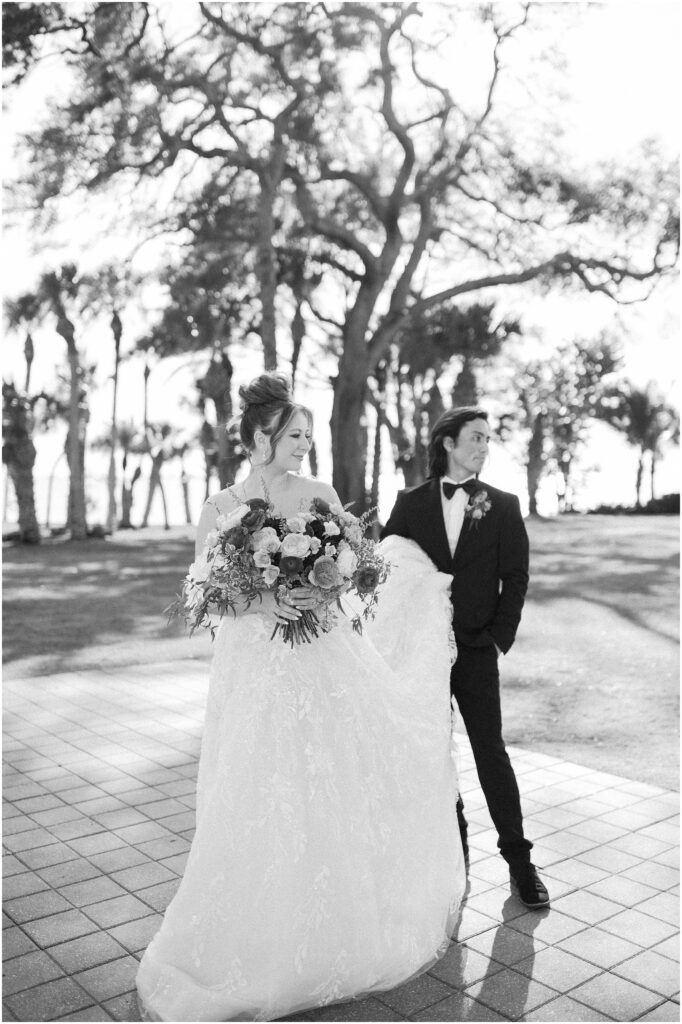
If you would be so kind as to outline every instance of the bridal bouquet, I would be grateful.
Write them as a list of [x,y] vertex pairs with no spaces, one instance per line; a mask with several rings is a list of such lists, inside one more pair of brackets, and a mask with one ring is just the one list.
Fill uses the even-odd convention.
[[370,512],[359,518],[342,507],[315,497],[309,508],[288,519],[278,517],[267,500],[250,499],[228,514],[219,514],[215,529],[208,534],[202,555],[190,567],[184,581],[182,595],[168,611],[184,616],[192,634],[199,625],[209,628],[214,637],[211,613],[222,615],[260,599],[264,592],[274,592],[280,600],[300,586],[310,587],[319,598],[316,611],[304,609],[298,621],[277,622],[270,639],[278,634],[289,644],[307,642],[332,628],[336,621],[334,608],[344,611],[339,598],[348,591],[357,595],[363,604],[362,612],[352,618],[353,629],[362,632],[362,618],[372,617],[377,600],[377,589],[387,578],[390,566],[377,552],[373,542],[363,538]]

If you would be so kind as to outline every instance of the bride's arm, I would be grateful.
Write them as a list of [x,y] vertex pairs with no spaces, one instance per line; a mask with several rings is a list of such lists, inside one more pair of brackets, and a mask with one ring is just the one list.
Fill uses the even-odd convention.
[[217,507],[209,500],[204,503],[201,511],[196,533],[195,542],[195,560],[198,559],[203,551],[208,533],[216,527],[218,512]]

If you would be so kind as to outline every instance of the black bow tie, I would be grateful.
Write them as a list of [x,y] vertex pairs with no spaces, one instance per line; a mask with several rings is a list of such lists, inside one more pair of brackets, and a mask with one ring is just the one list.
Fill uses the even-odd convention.
[[456,484],[445,481],[442,484],[442,489],[446,499],[450,500],[458,489],[463,489],[470,497],[476,490],[476,482],[472,479]]

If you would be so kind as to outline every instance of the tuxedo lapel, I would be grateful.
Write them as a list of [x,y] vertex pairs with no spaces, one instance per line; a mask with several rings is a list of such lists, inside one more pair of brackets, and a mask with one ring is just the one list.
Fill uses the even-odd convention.
[[434,478],[422,494],[422,503],[418,513],[420,521],[421,546],[425,549],[436,565],[444,572],[448,572],[451,560],[450,549],[443,515],[439,481]]

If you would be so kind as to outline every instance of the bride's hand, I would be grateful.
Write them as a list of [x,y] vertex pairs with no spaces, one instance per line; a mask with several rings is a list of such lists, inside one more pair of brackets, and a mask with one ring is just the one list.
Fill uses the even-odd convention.
[[313,611],[320,603],[320,596],[319,591],[311,587],[304,585],[305,586],[296,587],[287,593],[286,597],[288,601],[293,607],[302,611],[309,610]]
[[[301,616],[302,610],[306,605],[299,606],[298,600],[294,601],[294,596],[292,592],[287,592],[281,596],[277,593],[266,595],[272,598],[272,610],[276,618],[280,621],[297,621]],[[296,590],[296,596],[300,593]]]

